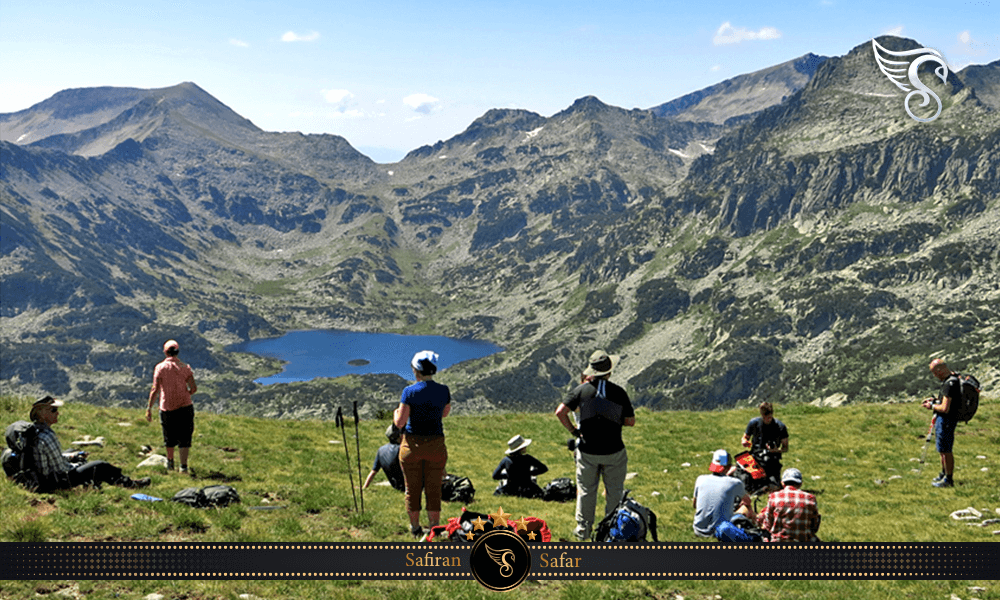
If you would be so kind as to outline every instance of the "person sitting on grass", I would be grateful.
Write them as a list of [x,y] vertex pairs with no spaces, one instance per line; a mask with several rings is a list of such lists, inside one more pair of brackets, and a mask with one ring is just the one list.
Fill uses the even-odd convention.
[[820,541],[816,535],[819,528],[821,517],[818,512],[815,495],[800,489],[802,482],[802,473],[797,468],[789,468],[784,471],[781,478],[784,489],[770,494],[767,505],[758,517],[759,525],[771,533],[771,542],[802,542],[807,543]]
[[142,488],[148,486],[151,481],[149,477],[134,480],[122,474],[122,470],[104,461],[91,461],[81,465],[74,465],[64,457],[60,444],[51,426],[57,423],[59,418],[59,407],[65,406],[63,402],[48,395],[33,404],[29,418],[35,425],[37,434],[33,455],[36,469],[40,478],[39,492],[47,492],[59,489],[67,489],[83,484],[99,487],[102,482],[127,488]]
[[405,492],[405,483],[403,473],[399,461],[401,430],[391,423],[384,432],[389,442],[378,449],[372,468],[361,489],[368,489],[375,476],[379,470],[384,471],[389,484],[398,491]]
[[495,470],[492,476],[494,480],[501,480],[501,484],[496,489],[493,495],[506,495],[530,498],[540,498],[544,493],[535,481],[535,477],[548,471],[548,467],[524,451],[533,440],[524,438],[519,434],[511,438],[508,442],[508,448],[505,452],[506,456],[501,461]]
[[731,475],[736,468],[731,456],[725,449],[715,450],[709,469],[711,474],[699,475],[695,483],[693,504],[695,511],[693,526],[694,533],[701,537],[718,537],[716,529],[721,523],[731,521],[735,514],[743,515],[751,520],[755,518],[751,501],[741,480]]

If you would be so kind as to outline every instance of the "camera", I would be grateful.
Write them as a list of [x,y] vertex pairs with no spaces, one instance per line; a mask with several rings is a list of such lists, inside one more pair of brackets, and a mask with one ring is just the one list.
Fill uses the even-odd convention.
[[574,437],[567,440],[566,446],[569,451],[574,452],[579,444],[579,438]]

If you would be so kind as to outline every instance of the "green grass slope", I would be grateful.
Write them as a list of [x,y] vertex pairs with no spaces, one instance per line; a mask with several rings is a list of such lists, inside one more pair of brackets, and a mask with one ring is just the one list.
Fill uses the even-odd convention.
[[[143,444],[162,453],[160,427],[146,422],[141,411],[69,403],[55,428],[65,449],[85,435],[106,437],[106,446],[92,449],[90,458],[108,460],[133,476],[152,476],[151,495],[167,498],[186,486],[227,482],[238,490],[244,502],[224,509],[198,510],[170,502],[147,503],[131,500],[129,490],[107,486],[100,490],[77,489],[42,495],[31,494],[6,480],[0,482],[0,541],[313,542],[410,542],[402,495],[386,486],[373,485],[364,495],[365,514],[355,511],[351,482],[359,488],[353,422],[348,422],[349,471],[341,432],[332,421],[269,420],[198,412],[191,462],[196,479],[159,469],[137,470]],[[791,448],[783,463],[802,469],[806,488],[816,490],[823,519],[820,537],[829,542],[997,542],[998,524],[976,527],[949,517],[952,512],[972,506],[994,519],[1000,506],[1000,488],[997,484],[1000,419],[997,399],[984,397],[977,417],[958,428],[955,446],[957,486],[940,490],[929,485],[940,468],[932,445],[924,465],[918,462],[930,417],[917,403],[852,405],[833,409],[800,404],[778,406],[776,415],[790,428]],[[693,543],[691,496],[695,478],[706,471],[712,450],[724,447],[736,453],[744,426],[756,411],[748,409],[707,412],[652,412],[640,409],[636,426],[625,431],[633,496],[657,513],[659,540]],[[469,509],[492,513],[499,505],[514,516],[534,516],[546,520],[556,539],[572,537],[573,505],[494,496],[490,474],[503,455],[507,438],[517,433],[534,440],[530,452],[551,468],[539,483],[574,474],[572,455],[565,448],[566,433],[551,413],[448,417],[445,422],[449,456],[448,472],[471,477],[478,491]],[[994,583],[981,584],[986,590],[970,592],[958,582],[580,582],[544,581],[524,584],[513,596],[551,594],[559,598],[626,597],[676,598],[951,598],[1000,598]],[[78,586],[79,597],[134,597],[158,591],[170,598],[230,598],[246,592],[262,598],[326,597],[391,598],[475,597],[483,590],[474,583],[448,583],[446,588],[425,582],[140,582],[0,582],[0,599],[27,597]],[[387,420],[371,419],[360,423],[362,477],[366,476],[377,447],[383,444]],[[0,396],[0,420],[4,425],[27,416],[31,399]],[[459,516],[461,505],[446,502],[441,517]],[[282,506],[275,510],[252,510],[261,505]]]

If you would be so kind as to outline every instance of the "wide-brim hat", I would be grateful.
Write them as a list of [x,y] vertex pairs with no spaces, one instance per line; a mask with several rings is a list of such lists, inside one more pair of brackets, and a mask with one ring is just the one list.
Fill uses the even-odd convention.
[[609,374],[613,371],[620,359],[620,355],[610,355],[601,349],[591,354],[588,365],[583,374],[587,376],[601,376]]
[[505,454],[509,455],[522,449],[525,448],[532,443],[532,439],[527,439],[518,434],[511,438],[508,442],[508,449]]
[[727,471],[731,465],[732,461],[728,452],[724,449],[715,450],[709,469],[712,473],[723,473]]

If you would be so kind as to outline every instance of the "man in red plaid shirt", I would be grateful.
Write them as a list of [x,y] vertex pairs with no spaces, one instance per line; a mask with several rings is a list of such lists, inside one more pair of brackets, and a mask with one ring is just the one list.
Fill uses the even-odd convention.
[[819,542],[816,533],[819,529],[821,517],[818,512],[815,496],[800,489],[802,482],[802,474],[797,468],[789,468],[784,471],[781,478],[784,489],[770,494],[767,506],[758,516],[758,525],[771,533],[771,542]]

